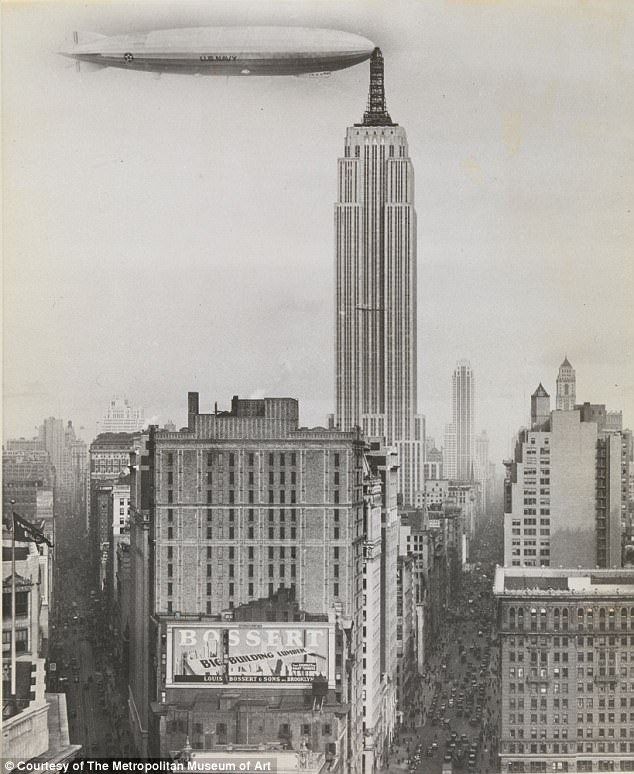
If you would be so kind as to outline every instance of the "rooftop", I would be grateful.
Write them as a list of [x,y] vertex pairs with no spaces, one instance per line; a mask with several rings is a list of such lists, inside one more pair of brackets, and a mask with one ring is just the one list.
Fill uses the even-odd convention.
[[510,568],[497,566],[494,583],[494,593],[499,596],[507,594],[511,596],[523,595],[530,596],[565,593],[582,595],[606,595],[634,596],[634,569],[593,569],[587,568],[567,569],[514,567]]

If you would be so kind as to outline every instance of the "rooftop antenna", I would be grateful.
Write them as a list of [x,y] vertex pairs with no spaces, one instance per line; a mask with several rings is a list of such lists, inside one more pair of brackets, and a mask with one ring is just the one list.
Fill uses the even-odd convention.
[[384,85],[384,60],[380,48],[376,47],[373,52],[370,59],[370,81],[367,108],[364,114],[363,122],[362,126],[395,126],[387,110]]

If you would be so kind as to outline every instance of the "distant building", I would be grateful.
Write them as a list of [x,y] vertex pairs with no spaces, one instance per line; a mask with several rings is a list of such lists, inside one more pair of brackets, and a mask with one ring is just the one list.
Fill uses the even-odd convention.
[[489,439],[486,430],[482,430],[475,438],[474,475],[474,480],[478,482],[479,486],[477,509],[480,514],[486,512],[489,499],[490,473],[489,464]]
[[493,590],[499,604],[498,627],[501,640],[501,718],[500,763],[502,772],[558,772],[634,771],[634,738],[632,734],[632,711],[634,699],[631,665],[634,652],[634,570],[551,569],[503,568],[497,567]]
[[576,392],[576,374],[566,356],[559,369],[556,384],[557,391],[556,400],[556,409],[564,411],[572,410],[575,408]]
[[452,376],[452,425],[455,431],[456,480],[467,481],[473,480],[475,459],[475,375],[468,360],[460,360],[457,364]]
[[65,426],[62,419],[51,417],[45,419],[39,429],[39,442],[46,450],[55,469],[55,502],[57,513],[61,516],[69,518],[80,517],[84,513],[87,469],[87,450],[85,442],[77,436],[71,420]]
[[92,490],[101,483],[116,483],[120,477],[129,474],[130,454],[141,439],[141,433],[123,433],[105,433],[98,436],[91,444],[89,448],[89,470],[88,499],[86,515],[86,530],[91,531],[91,522],[94,517],[94,508]]
[[109,433],[133,433],[142,431],[145,426],[144,409],[133,405],[129,402],[127,398],[120,396],[115,396],[110,402],[106,411],[102,419],[97,426],[98,434]]
[[615,431],[619,432],[623,430],[623,416],[622,411],[608,411],[606,414],[605,430],[610,431]]
[[431,479],[441,479],[444,477],[443,462],[443,453],[432,444],[432,447],[426,449],[426,454],[424,466],[424,480],[427,481]]
[[457,441],[456,426],[453,424],[446,424],[444,431],[443,460],[443,474],[445,478],[455,480],[457,479]]

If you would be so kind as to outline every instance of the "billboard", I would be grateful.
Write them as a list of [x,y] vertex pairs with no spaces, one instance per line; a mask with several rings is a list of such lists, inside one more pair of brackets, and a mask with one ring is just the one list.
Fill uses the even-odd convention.
[[205,685],[232,684],[280,685],[302,687],[310,686],[316,677],[326,678],[330,687],[334,687],[334,625],[326,623],[220,623],[206,624],[197,622],[189,624],[167,624],[167,664],[166,687],[189,687]]

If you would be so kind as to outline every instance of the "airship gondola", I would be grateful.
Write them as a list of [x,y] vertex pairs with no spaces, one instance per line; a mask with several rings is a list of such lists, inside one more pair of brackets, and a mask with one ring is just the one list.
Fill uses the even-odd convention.
[[182,73],[200,75],[296,75],[330,72],[350,67],[368,59],[375,47],[372,42],[359,35],[331,29],[291,27],[200,27],[162,30],[108,37],[95,33],[74,33],[74,43],[59,51],[63,55],[97,67],[114,67],[163,73]]

